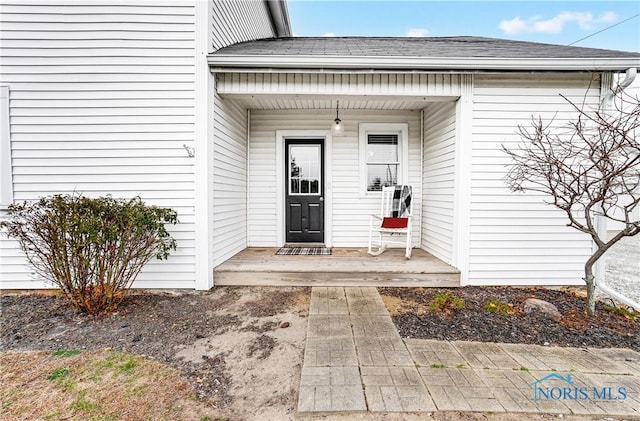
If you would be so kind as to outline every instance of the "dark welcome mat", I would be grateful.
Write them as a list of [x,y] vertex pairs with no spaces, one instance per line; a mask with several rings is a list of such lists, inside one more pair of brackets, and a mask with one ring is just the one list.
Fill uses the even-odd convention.
[[276,255],[331,255],[331,249],[324,247],[281,247],[276,253]]

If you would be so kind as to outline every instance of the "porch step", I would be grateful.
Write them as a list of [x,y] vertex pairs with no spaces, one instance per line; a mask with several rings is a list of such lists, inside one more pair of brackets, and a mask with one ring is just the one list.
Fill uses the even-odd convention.
[[409,287],[456,287],[460,285],[460,274],[457,269],[421,250],[414,250],[410,260],[404,259],[404,249],[390,249],[378,257],[369,256],[364,249],[351,249],[333,248],[331,256],[275,256],[277,248],[248,248],[214,269],[214,285],[254,285],[277,286],[372,286],[379,287],[386,286]]

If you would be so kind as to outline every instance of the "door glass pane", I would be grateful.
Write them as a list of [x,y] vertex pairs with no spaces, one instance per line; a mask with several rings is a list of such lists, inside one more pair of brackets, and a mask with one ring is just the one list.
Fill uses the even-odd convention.
[[321,149],[320,145],[289,145],[289,161],[288,165],[289,175],[289,194],[308,194],[306,195],[320,194],[321,188]]

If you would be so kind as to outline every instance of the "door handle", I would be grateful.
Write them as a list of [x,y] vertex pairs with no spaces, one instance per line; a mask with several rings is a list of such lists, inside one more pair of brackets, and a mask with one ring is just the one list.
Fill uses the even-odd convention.
[[323,202],[324,200],[323,196],[322,198],[321,196],[319,199],[320,202]]

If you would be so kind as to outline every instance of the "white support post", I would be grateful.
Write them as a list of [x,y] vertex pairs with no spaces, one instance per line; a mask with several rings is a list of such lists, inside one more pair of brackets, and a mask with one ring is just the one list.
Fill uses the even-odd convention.
[[461,94],[456,105],[456,145],[455,150],[454,215],[453,264],[461,273],[460,284],[464,285],[468,283],[469,279],[470,232],[471,224],[470,218],[471,196],[471,181],[472,173],[471,168],[472,146],[473,112],[473,75],[465,74],[461,76]]
[[210,41],[209,32],[211,16],[209,2],[201,0],[195,0],[196,26],[195,48],[196,52],[195,63],[195,177],[194,183],[195,219],[195,290],[209,290],[213,285],[213,159],[214,153],[213,130],[213,115],[214,79],[207,62]]

